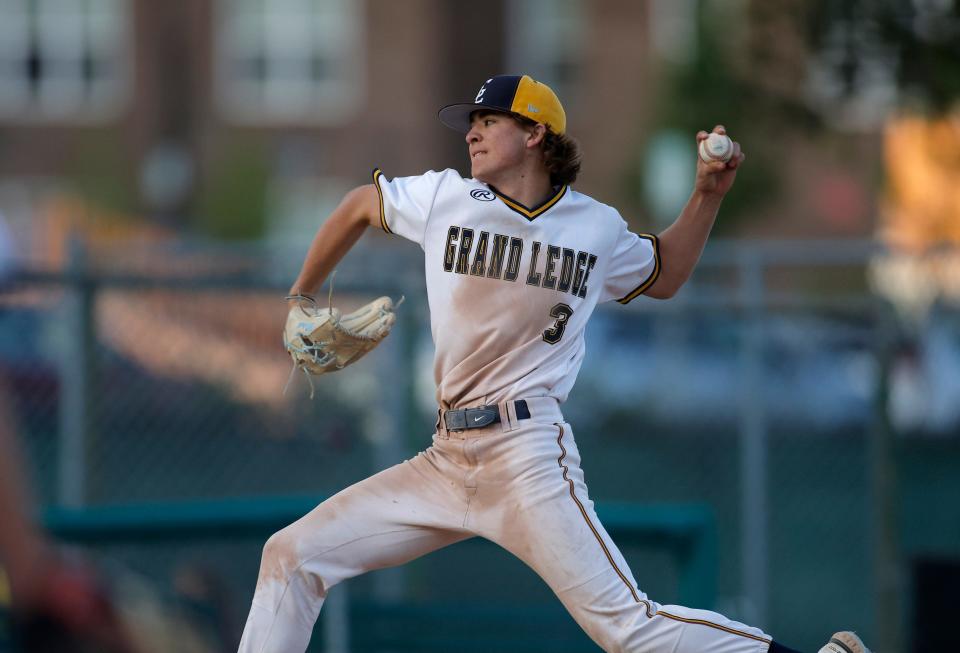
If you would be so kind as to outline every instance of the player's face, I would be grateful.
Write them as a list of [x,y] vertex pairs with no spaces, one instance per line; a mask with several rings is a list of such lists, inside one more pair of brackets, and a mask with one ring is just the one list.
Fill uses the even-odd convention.
[[471,127],[466,136],[471,163],[471,173],[474,178],[487,183],[496,183],[498,179],[515,171],[522,165],[527,149],[527,142],[530,135],[519,123],[506,114],[493,112],[475,112],[471,118]]

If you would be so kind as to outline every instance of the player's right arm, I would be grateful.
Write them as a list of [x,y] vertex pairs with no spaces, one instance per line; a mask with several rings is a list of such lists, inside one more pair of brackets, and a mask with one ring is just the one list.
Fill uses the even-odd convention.
[[290,290],[290,295],[315,293],[336,265],[356,243],[367,227],[372,226],[380,227],[380,204],[378,191],[371,183],[354,189],[347,193],[315,235],[298,276]]
[[[659,278],[644,292],[647,296],[662,299],[671,298],[689,279],[698,263],[716,219],[722,199],[730,189],[736,177],[738,169],[745,158],[738,142],[733,142],[734,151],[731,159],[726,163],[718,161],[707,163],[697,157],[697,171],[693,193],[675,222],[659,235],[659,248],[663,263]],[[700,131],[696,136],[697,146],[710,135],[705,131]],[[717,125],[712,131],[725,134],[727,130],[721,125]]]

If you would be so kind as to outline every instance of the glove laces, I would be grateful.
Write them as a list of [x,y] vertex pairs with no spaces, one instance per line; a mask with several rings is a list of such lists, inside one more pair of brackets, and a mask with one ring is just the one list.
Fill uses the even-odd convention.
[[[296,359],[293,359],[292,367],[282,391],[282,395],[286,395],[288,389],[298,368],[302,371],[307,380],[310,390],[309,399],[313,399],[315,395],[315,388],[310,374],[305,367],[301,366]],[[306,312],[308,308],[315,311],[319,310],[319,304],[313,296],[300,292],[284,296],[286,301],[297,300],[302,310]],[[328,353],[321,358],[318,354],[319,345],[298,350],[311,356],[316,364],[325,365],[333,355]],[[332,307],[332,299],[336,269],[331,273],[328,294],[328,311],[332,318],[333,314]],[[333,331],[334,339],[337,332]],[[307,306],[303,305],[306,301]]]

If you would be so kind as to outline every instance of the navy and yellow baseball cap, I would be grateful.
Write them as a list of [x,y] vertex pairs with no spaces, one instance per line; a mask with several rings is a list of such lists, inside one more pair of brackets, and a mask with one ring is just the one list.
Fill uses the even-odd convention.
[[483,84],[472,103],[451,104],[441,108],[438,114],[442,123],[455,130],[465,133],[470,130],[470,114],[478,110],[489,110],[507,112],[517,114],[544,125],[555,134],[561,135],[565,133],[566,125],[566,118],[564,110],[557,96],[548,85],[533,80],[530,76],[499,75],[489,79]]

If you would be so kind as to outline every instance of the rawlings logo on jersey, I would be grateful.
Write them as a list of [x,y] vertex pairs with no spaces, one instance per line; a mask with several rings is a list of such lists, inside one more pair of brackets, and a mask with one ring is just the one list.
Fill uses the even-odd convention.
[[[498,234],[481,231],[477,235],[473,229],[451,226],[448,230],[443,263],[443,271],[515,282],[519,278],[521,258],[527,247],[522,238]],[[589,252],[533,241],[530,246],[529,270],[525,280],[527,285],[565,292],[577,297],[584,298],[587,292],[587,281],[598,260],[597,256]]]
[[481,201],[493,201],[496,197],[493,192],[485,189],[475,189],[470,192],[470,196],[474,199]]

